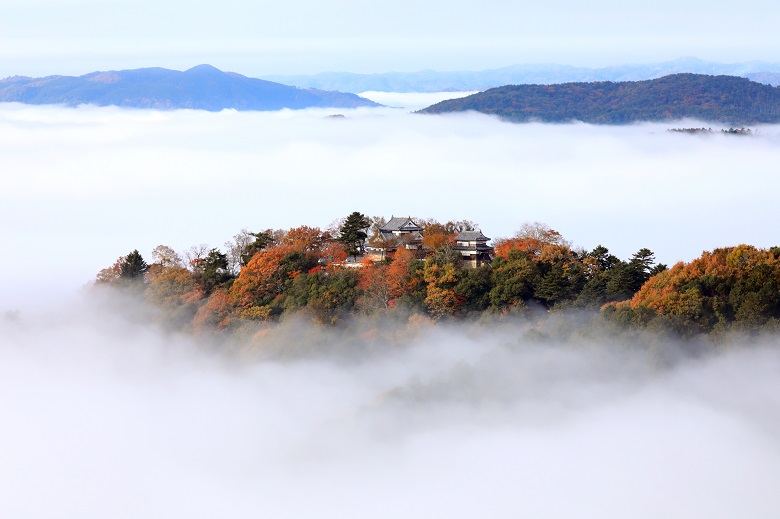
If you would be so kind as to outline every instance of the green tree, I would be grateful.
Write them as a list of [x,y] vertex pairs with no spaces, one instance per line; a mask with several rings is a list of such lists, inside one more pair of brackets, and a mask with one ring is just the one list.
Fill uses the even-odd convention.
[[355,211],[348,216],[340,228],[340,234],[337,240],[344,245],[347,255],[354,258],[358,255],[363,253],[367,236],[366,230],[370,227],[371,223],[368,217],[359,212]]
[[123,261],[120,265],[119,274],[120,279],[127,281],[133,281],[142,280],[149,267],[137,249],[135,249],[125,257]]
[[486,264],[474,269],[464,269],[460,275],[462,276],[454,288],[455,293],[463,299],[462,311],[470,312],[480,312],[486,310],[490,303],[490,292],[493,287],[492,272],[492,268],[490,264]]
[[602,271],[610,269],[622,262],[618,258],[611,254],[607,248],[601,245],[599,245],[585,256],[595,259],[597,264]]
[[536,264],[527,253],[514,249],[509,252],[507,260],[499,256],[492,264],[493,286],[489,295],[491,307],[503,310],[522,303],[532,297],[534,293],[534,287],[539,281],[539,272]]
[[267,248],[275,243],[274,238],[270,229],[256,233],[247,233],[247,235],[254,238],[251,242],[247,243],[241,248],[240,255],[240,266],[242,267],[246,265],[256,253]]
[[217,248],[212,248],[204,258],[196,261],[193,266],[196,274],[198,275],[202,283],[206,293],[210,293],[218,286],[234,278],[228,270],[228,260],[226,254],[222,253]]

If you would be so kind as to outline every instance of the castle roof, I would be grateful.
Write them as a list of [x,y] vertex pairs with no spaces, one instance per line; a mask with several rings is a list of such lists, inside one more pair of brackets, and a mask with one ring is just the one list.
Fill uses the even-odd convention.
[[423,230],[423,228],[414,223],[411,218],[397,217],[392,217],[385,225],[380,228],[380,231],[386,232],[399,231],[412,232],[416,231],[418,232]]
[[473,241],[482,242],[487,242],[490,238],[484,236],[481,231],[477,230],[478,231],[463,231],[456,236],[455,239],[456,242],[461,241],[465,241],[469,242]]

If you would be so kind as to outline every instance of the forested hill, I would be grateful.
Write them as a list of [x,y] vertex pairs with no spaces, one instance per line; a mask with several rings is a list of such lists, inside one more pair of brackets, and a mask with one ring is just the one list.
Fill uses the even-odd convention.
[[21,77],[17,76],[0,80],[0,102],[17,102],[29,104],[62,104],[74,106],[84,104],[138,108],[173,109],[197,109],[216,111],[224,109],[259,110],[299,109],[313,107],[328,107],[347,108],[378,105],[371,101],[353,94],[298,88],[218,70],[210,65],[201,65],[182,72],[160,68],[148,68],[118,71],[96,72],[77,77],[67,76],[50,76],[42,78]]
[[729,76],[714,76],[695,74],[674,74],[657,79],[643,81],[575,83],[552,85],[512,85],[495,88],[463,98],[444,101],[419,111],[430,114],[470,111],[494,114],[511,121],[522,122],[537,120],[547,122],[581,121],[598,124],[623,124],[639,121],[661,121],[688,118],[737,125],[780,122],[780,88],[757,83],[744,78]]

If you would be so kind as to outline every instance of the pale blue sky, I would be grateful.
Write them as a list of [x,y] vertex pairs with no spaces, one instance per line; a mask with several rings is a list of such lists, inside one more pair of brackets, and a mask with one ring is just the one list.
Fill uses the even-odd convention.
[[525,2],[487,0],[469,3],[438,0],[381,3],[350,0],[279,2],[235,0],[221,3],[192,0],[3,0],[3,14],[0,18],[0,75],[82,74],[97,69],[115,69],[151,66],[184,69],[203,62],[249,75],[308,73],[335,70],[358,72],[408,71],[424,69],[448,70],[493,68],[511,64],[547,62],[589,66],[658,61],[690,56],[717,61],[780,60],[780,10],[773,0],[755,0],[748,5],[718,0],[662,0],[638,4],[613,0]]

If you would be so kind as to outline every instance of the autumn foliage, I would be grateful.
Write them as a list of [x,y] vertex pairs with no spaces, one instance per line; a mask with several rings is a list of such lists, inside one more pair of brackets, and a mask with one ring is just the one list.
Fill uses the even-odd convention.
[[759,249],[746,244],[702,253],[701,257],[689,263],[679,263],[670,269],[649,279],[629,301],[607,305],[603,310],[611,319],[621,322],[628,322],[642,326],[666,326],[686,335],[724,331],[731,328],[749,331],[755,331],[769,324],[775,325],[780,323],[780,249]]
[[730,330],[753,331],[780,324],[780,248],[762,249],[744,245],[704,253],[701,258],[666,269],[648,249],[641,249],[624,262],[600,245],[591,251],[576,250],[556,231],[539,222],[524,224],[514,237],[496,240],[493,260],[475,268],[463,260],[460,250],[453,242],[454,231],[472,226],[471,222],[449,222],[445,225],[429,220],[421,249],[398,248],[381,261],[365,256],[355,262],[342,241],[316,227],[303,226],[285,231],[241,232],[229,246],[230,256],[205,245],[191,248],[184,259],[167,246],[159,246],[152,251],[153,264],[147,265],[138,251],[132,251],[98,274],[96,284],[129,288],[159,310],[161,318],[178,327],[204,332],[225,332],[247,326],[264,326],[297,313],[320,324],[337,325],[358,314],[366,316],[396,315],[428,322],[491,315],[502,318],[535,310],[552,311],[569,308],[600,310],[605,319],[618,324],[672,330],[684,336]]

